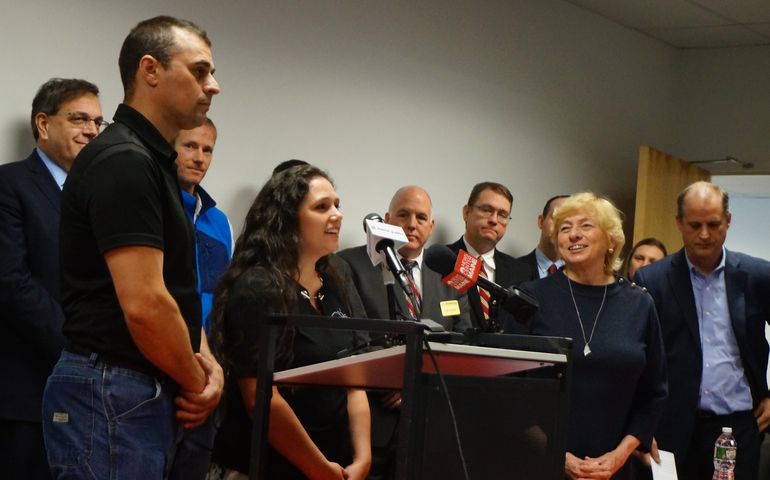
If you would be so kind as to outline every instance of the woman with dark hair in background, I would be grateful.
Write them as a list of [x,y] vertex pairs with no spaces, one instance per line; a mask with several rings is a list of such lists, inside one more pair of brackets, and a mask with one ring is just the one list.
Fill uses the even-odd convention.
[[553,241],[566,265],[553,275],[520,285],[539,299],[540,307],[530,321],[532,334],[573,338],[570,403],[566,436],[565,475],[570,479],[628,479],[633,477],[629,457],[638,447],[648,452],[667,391],[663,346],[658,320],[652,299],[646,292],[615,274],[619,255],[625,241],[620,212],[607,200],[590,193],[580,193],[567,198],[555,211]]
[[626,259],[621,270],[627,279],[634,281],[634,275],[638,269],[662,259],[667,256],[667,251],[665,245],[659,240],[653,237],[649,237],[641,240],[635,244]]
[[[311,165],[299,165],[277,173],[262,188],[248,212],[243,232],[237,240],[232,261],[217,289],[214,310],[214,340],[229,372],[225,418],[215,443],[214,462],[219,468],[219,478],[236,479],[248,472],[253,414],[256,394],[259,325],[272,313],[290,313],[344,317],[350,315],[350,301],[343,281],[329,261],[329,255],[338,249],[342,214],[338,209],[339,199],[329,178],[324,172]],[[369,408],[365,391],[351,389],[287,388],[274,386],[270,403],[268,479],[365,479],[371,461]],[[348,332],[308,328],[286,328],[278,337],[275,364],[276,371],[334,359],[339,351],[351,345],[352,335]]]

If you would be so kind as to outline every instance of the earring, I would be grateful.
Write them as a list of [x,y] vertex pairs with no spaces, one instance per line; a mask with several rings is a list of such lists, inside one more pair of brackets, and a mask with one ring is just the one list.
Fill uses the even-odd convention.
[[613,248],[609,248],[608,251],[609,254],[613,254],[614,253],[614,249]]

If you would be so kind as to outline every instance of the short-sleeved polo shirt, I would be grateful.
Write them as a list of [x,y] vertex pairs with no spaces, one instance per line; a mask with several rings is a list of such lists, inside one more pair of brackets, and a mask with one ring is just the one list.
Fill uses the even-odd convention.
[[155,127],[137,111],[125,105],[120,105],[114,117],[114,123],[83,149],[76,159],[63,189],[60,240],[62,275],[62,303],[66,318],[63,331],[71,345],[143,368],[154,368],[139,351],[128,330],[104,256],[111,249],[128,246],[146,246],[163,250],[163,276],[166,287],[179,306],[189,330],[190,341],[194,351],[198,351],[200,343],[201,317],[196,275],[194,233],[183,209],[174,163],[176,152]]

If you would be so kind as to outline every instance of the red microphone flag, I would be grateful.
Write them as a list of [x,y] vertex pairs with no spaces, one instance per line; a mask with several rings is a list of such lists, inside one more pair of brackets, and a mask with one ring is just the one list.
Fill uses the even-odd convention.
[[465,292],[477,282],[482,265],[480,261],[475,257],[463,250],[460,250],[455,264],[454,271],[443,277],[442,281],[452,288],[460,292]]

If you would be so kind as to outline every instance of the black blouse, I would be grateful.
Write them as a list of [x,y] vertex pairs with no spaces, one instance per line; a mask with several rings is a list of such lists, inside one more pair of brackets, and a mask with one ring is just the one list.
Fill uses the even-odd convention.
[[[245,275],[234,284],[226,310],[224,326],[224,343],[234,362],[227,387],[227,410],[215,444],[213,459],[215,463],[246,473],[248,469],[252,423],[247,415],[237,383],[237,379],[257,376],[257,353],[255,347],[259,341],[259,326],[267,317],[271,309],[269,293],[273,289],[257,274]],[[347,412],[347,389],[308,387],[279,387],[279,391],[292,408],[311,438],[329,460],[345,466],[352,462],[352,451]],[[275,370],[279,371],[335,359],[340,351],[353,345],[353,335],[347,331],[310,328],[296,328],[291,343],[291,358],[276,358]],[[316,299],[320,311],[314,309],[301,285],[296,284],[297,294],[296,314],[304,315],[322,315],[336,317],[348,317],[348,308],[338,292],[326,280]],[[305,476],[277,452],[271,449],[268,470],[270,479],[301,479]],[[227,342],[233,342],[232,348],[227,348]]]

